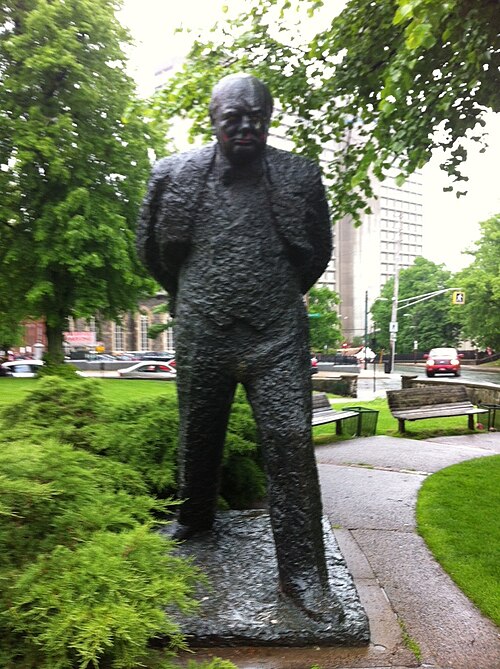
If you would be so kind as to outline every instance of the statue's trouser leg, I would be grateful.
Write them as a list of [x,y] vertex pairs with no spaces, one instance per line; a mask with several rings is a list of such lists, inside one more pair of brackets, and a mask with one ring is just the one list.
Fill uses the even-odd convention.
[[296,350],[287,350],[268,368],[267,373],[255,377],[245,386],[257,423],[265,459],[268,482],[268,496],[272,527],[275,541],[280,581],[283,590],[294,595],[305,588],[326,589],[328,581],[323,538],[321,497],[311,431],[311,394],[310,361],[308,352],[298,341],[295,346]]
[[210,529],[214,519],[219,488],[220,473],[226,429],[235,389],[235,380],[224,368],[224,362],[197,350],[197,342],[192,340],[186,350],[180,345],[176,353],[178,364],[177,381],[180,419],[179,440],[179,486],[178,497],[185,500],[181,505],[178,518],[180,523],[195,530]]

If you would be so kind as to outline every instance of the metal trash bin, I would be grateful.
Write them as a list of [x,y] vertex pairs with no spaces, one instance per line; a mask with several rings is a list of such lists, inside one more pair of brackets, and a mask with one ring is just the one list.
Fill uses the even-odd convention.
[[[340,423],[340,433],[345,437],[353,437],[358,436],[359,422],[359,415],[357,412],[356,415],[351,416],[347,418],[343,418]],[[355,410],[355,408],[350,407],[349,409]]]
[[391,361],[389,360],[384,360],[384,373],[386,374],[390,374],[391,372]]
[[379,411],[370,408],[358,406],[347,406],[342,409],[345,410],[358,411],[356,432],[356,436],[372,436],[376,434],[376,430],[378,419]]
[[488,430],[500,430],[500,404],[479,403],[479,408],[488,409]]

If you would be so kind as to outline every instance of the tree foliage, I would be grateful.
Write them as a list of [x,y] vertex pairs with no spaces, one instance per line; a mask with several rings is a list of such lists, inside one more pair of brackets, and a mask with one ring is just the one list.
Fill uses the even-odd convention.
[[305,5],[313,15],[324,3],[318,0],[303,3],[280,0],[249,0],[244,11],[235,19],[226,20],[194,44],[184,68],[169,83],[158,99],[159,108],[169,117],[180,116],[192,122],[191,137],[208,137],[207,107],[211,86],[222,76],[236,70],[248,70],[267,82],[278,103],[277,124],[283,120],[286,134],[298,151],[317,158],[326,143],[332,152],[325,173],[335,186],[330,192],[333,215],[336,221],[349,213],[357,222],[372,193],[372,176],[382,179],[389,168],[395,165],[400,172],[399,181],[427,162],[433,149],[444,149],[446,157],[442,166],[454,181],[464,180],[459,168],[466,156],[466,138],[484,143],[481,127],[485,109],[500,111],[499,75],[500,55],[500,14],[496,0],[351,0],[326,28],[307,41],[300,25]]
[[495,351],[500,351],[500,214],[481,223],[481,237],[476,243],[476,249],[471,252],[474,259],[471,265],[460,272],[457,276],[457,285],[465,291],[466,299],[464,305],[460,307],[460,313],[464,336],[472,340],[481,348],[491,347]]
[[[398,327],[396,351],[410,353],[414,346],[414,341],[418,341],[418,349],[422,351],[441,346],[457,346],[460,339],[460,307],[452,304],[451,291],[436,296],[409,307],[400,306],[397,317]],[[450,272],[443,267],[421,257],[417,257],[412,266],[400,271],[398,298],[399,302],[408,298],[425,295],[442,289],[454,287],[455,280]],[[386,350],[389,350],[389,324],[391,320],[394,278],[390,278],[386,283],[381,292],[382,299],[377,299],[371,309],[372,316],[377,334],[377,344]]]
[[309,310],[310,346],[311,350],[319,352],[323,350],[325,346],[328,348],[337,348],[341,339],[340,321],[337,312],[339,302],[339,298],[338,294],[326,287],[313,287],[309,293]]
[[[147,150],[153,139],[134,94],[134,84],[125,71],[125,58],[122,48],[129,38],[113,14],[120,4],[114,0],[81,0],[74,2],[59,0],[8,0],[0,4],[0,184],[3,194],[0,210],[0,226],[8,241],[0,245],[3,278],[13,284],[12,295],[23,308],[25,317],[45,318],[51,358],[62,356],[62,332],[67,328],[67,317],[89,317],[97,313],[117,319],[123,311],[134,307],[145,280],[135,254],[135,222],[144,184],[150,167]],[[17,289],[19,276],[24,278]]]

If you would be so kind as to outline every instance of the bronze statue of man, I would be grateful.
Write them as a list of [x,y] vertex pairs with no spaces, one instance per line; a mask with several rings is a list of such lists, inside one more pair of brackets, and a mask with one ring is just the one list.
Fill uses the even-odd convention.
[[307,314],[303,297],[323,272],[331,256],[331,232],[328,209],[319,168],[306,158],[266,145],[273,103],[268,87],[251,75],[241,74],[224,77],[214,88],[209,110],[216,143],[160,160],[154,168],[143,207],[138,234],[138,247],[141,258],[153,276],[168,291],[175,320],[175,333],[180,426],[180,496],[182,500],[175,537],[183,539],[210,529],[214,520],[224,440],[236,384],[242,383],[255,418],[265,460],[270,516],[276,548],[281,590],[314,617],[334,596],[329,592],[322,531],[322,506],[311,433],[311,380]]

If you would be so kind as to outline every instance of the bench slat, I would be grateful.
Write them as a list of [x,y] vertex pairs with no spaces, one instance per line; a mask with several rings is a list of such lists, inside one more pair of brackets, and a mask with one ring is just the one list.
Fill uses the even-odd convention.
[[392,412],[393,417],[398,418],[403,418],[407,420],[417,420],[421,418],[447,417],[461,415],[489,413],[487,409],[478,409],[473,407],[467,408],[451,406],[441,408],[439,411],[435,410],[429,411],[416,409],[405,411],[396,411]]
[[323,424],[336,421],[358,416],[358,412],[354,411],[333,411],[324,410],[321,411],[313,412],[312,421],[312,425],[316,425]]
[[451,385],[448,387],[409,388],[395,391],[387,391],[388,404],[391,409],[416,408],[423,406],[438,405],[465,402],[471,405],[465,386],[461,385]]

